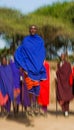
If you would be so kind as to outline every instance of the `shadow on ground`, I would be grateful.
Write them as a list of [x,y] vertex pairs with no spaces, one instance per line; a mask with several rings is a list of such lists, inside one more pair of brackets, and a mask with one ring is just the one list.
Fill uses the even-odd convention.
[[[52,115],[53,116],[64,116],[64,113],[60,110],[54,111],[56,110],[48,110],[48,114]],[[69,114],[69,116],[74,116],[74,111],[70,111]]]
[[34,127],[34,124],[33,117],[30,117],[26,116],[25,112],[21,113],[23,112],[19,112],[18,115],[14,115],[12,111],[10,114],[3,117],[0,115],[1,118],[4,118],[10,122],[12,121],[23,124],[24,125],[28,127],[31,126],[29,127]]

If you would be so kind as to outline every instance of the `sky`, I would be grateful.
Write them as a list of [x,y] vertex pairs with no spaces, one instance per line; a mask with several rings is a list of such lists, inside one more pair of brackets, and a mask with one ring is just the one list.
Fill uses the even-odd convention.
[[4,48],[6,45],[5,39],[4,41],[0,36],[0,49]]
[[[6,7],[16,9],[20,11],[25,14],[27,14],[35,10],[40,7],[44,6],[45,5],[51,4],[58,1],[62,2],[65,1],[70,1],[68,0],[0,0],[0,7]],[[4,42],[5,41],[0,38],[0,48],[4,48],[6,45],[6,43]]]
[[[61,2],[65,0],[0,0],[0,7],[4,7],[2,6],[7,7],[19,10],[23,13],[27,14],[28,13],[33,11],[42,6],[54,3],[55,2],[60,1]],[[64,1],[68,1],[70,0],[66,0]]]

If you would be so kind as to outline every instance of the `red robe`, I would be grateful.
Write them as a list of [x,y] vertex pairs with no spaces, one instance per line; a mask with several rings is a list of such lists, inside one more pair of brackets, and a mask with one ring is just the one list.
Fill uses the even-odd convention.
[[38,99],[38,103],[44,106],[46,106],[50,103],[49,102],[50,97],[49,99],[50,95],[50,67],[48,62],[46,60],[44,63],[45,69],[46,67],[47,79],[40,82],[40,94]]
[[72,69],[72,72],[70,76],[70,86],[74,85],[73,84],[73,80],[74,74],[74,66]]
[[69,81],[71,73],[72,72],[70,63],[66,61],[65,60],[62,66],[59,65],[61,64],[58,64],[56,75],[57,75],[57,100],[60,101],[68,102],[69,101],[72,99],[73,99],[72,88],[70,86]]

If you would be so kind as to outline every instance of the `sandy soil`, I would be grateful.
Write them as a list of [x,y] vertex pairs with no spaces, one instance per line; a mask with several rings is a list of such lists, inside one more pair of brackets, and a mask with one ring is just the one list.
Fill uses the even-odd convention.
[[64,117],[62,113],[59,104],[58,107],[58,111],[56,114],[56,105],[55,103],[51,104],[50,105],[48,108],[48,112],[47,117],[44,117],[43,115],[31,117],[25,117],[25,114],[22,115],[21,111],[19,114],[19,115],[20,116],[15,118],[12,113],[10,114],[12,115],[7,118],[3,117],[5,118],[0,117],[0,130],[15,130],[13,129],[18,130],[74,130],[74,101],[72,101],[70,105],[70,113],[69,117]]

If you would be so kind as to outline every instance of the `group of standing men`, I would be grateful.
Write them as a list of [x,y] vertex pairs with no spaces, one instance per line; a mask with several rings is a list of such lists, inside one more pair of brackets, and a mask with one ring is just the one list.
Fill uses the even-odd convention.
[[[18,105],[20,102],[24,104],[26,110],[27,106],[30,106],[30,110],[29,113],[32,114],[35,112],[38,113],[39,105],[39,104],[43,106],[43,110],[46,111],[47,109],[47,104],[49,103],[49,99],[50,98],[46,97],[49,96],[49,87],[48,76],[50,75],[45,72],[50,70],[49,69],[48,64],[44,61],[45,59],[45,52],[44,41],[37,33],[37,28],[35,25],[31,25],[29,29],[30,35],[26,36],[23,40],[21,44],[17,49],[14,54],[14,62],[10,60],[8,65],[7,65],[5,56],[3,57],[0,68],[1,68],[0,74],[4,72],[5,77],[8,79],[5,83],[5,80],[3,76],[3,79],[2,76],[2,75],[0,76],[2,79],[1,80],[3,82],[1,86],[0,85],[0,89],[2,100],[1,98],[2,103],[0,103],[1,107],[5,109],[9,102],[13,102],[14,109],[14,113],[15,112],[17,108],[18,110]],[[41,89],[40,88],[41,85],[40,85],[42,81],[46,81],[47,85],[47,93],[45,90]],[[44,99],[45,98],[39,95],[42,95],[44,94],[46,95],[45,99]],[[20,96],[21,98],[23,100],[20,100]],[[3,71],[2,69],[3,66]],[[4,69],[7,68],[9,69]],[[5,64],[4,62],[5,60]],[[11,67],[11,71],[10,69]],[[3,92],[2,90],[3,88]],[[42,103],[43,102],[43,105]],[[45,100],[45,102],[44,101]]]
[[[26,36],[23,40],[21,44],[17,49],[14,54],[14,62],[12,61],[11,60],[7,66],[6,59],[7,58],[3,58],[1,63],[0,70],[0,105],[2,106],[2,110],[6,108],[10,108],[10,102],[13,102],[14,110],[15,114],[18,109],[18,104],[20,103],[24,104],[26,110],[27,106],[30,106],[30,109],[29,114],[33,114],[34,112],[38,113],[38,106],[41,105],[42,105],[42,109],[45,111],[47,111],[47,106],[49,103],[49,81],[50,77],[49,72],[49,66],[47,62],[45,62],[45,54],[46,54],[45,50],[44,41],[37,33],[37,28],[35,25],[31,25],[29,29],[30,35]],[[57,76],[56,81],[57,99],[62,108],[62,109],[67,117],[69,110],[69,103],[71,99],[73,99],[72,87],[74,83],[73,78],[73,76],[70,63],[67,62],[65,58],[65,54],[62,54],[61,57],[61,62],[57,65],[56,78]],[[8,78],[6,79],[6,81],[4,77]]]

